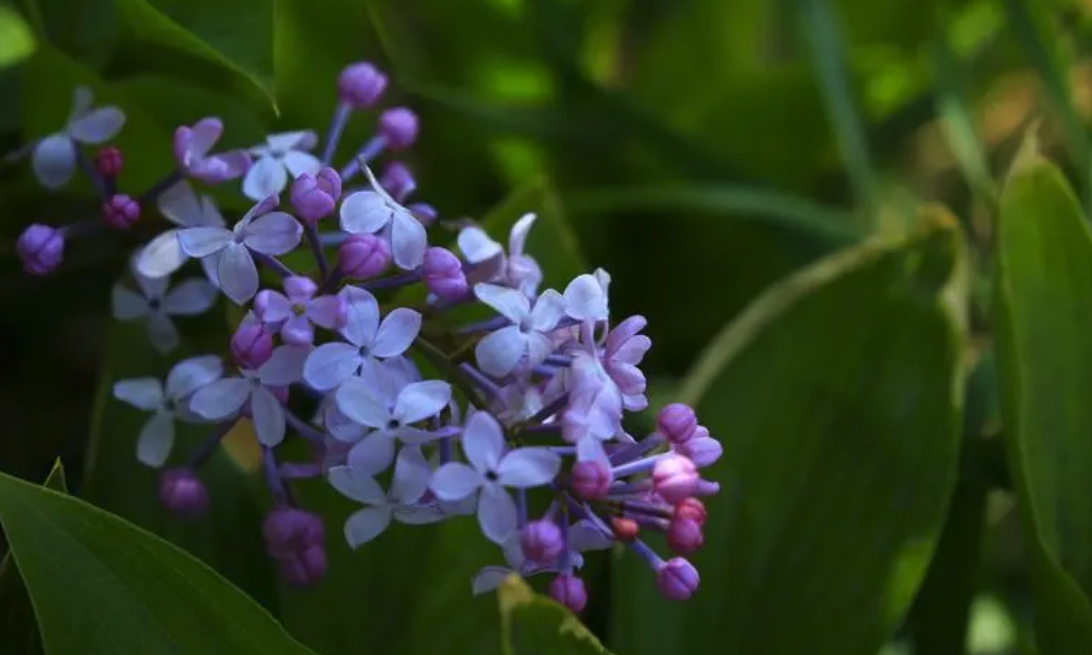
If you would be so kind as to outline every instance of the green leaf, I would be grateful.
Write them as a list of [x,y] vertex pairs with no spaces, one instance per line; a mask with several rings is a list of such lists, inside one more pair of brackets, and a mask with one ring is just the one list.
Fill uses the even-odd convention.
[[680,652],[696,655],[726,652],[831,655],[874,655],[900,620],[924,574],[945,514],[958,466],[966,267],[962,238],[950,214],[933,209],[911,236],[893,241],[873,241],[825,258],[768,290],[711,342],[683,385],[677,399],[694,405],[703,424],[724,443],[725,455],[705,476],[722,484],[721,494],[706,501],[710,514],[704,548],[693,557],[702,575],[702,586],[688,603],[671,604],[657,596],[649,567],[628,553],[618,562],[611,646],[628,655]]
[[936,101],[939,124],[945,135],[948,145],[971,189],[984,200],[994,204],[998,188],[991,175],[985,149],[978,134],[969,107],[964,99],[962,70],[964,65],[952,49],[947,36],[940,36],[934,43],[932,49],[934,68],[937,81]]
[[551,599],[535,594],[529,585],[516,575],[512,575],[502,583],[498,590],[503,637],[502,648],[503,655],[611,655],[569,610]]
[[0,69],[6,68],[22,61],[31,55],[35,49],[36,43],[33,33],[21,15],[12,8],[5,5],[0,5]]
[[0,474],[0,518],[39,618],[45,649],[52,655],[109,655],[197,653],[240,655],[248,653],[305,655],[309,651],[291,638],[268,613],[208,567],[163,540],[85,502]]
[[273,10],[270,2],[254,3],[243,0],[219,0],[211,12],[208,4],[187,0],[117,0],[119,19],[141,41],[178,50],[204,59],[221,66],[237,75],[268,99],[276,112],[277,105],[273,90],[272,40],[273,26]]
[[1086,393],[1092,383],[1092,344],[1087,337],[1092,326],[1092,236],[1076,198],[1058,169],[1038,155],[1033,134],[1018,156],[1002,194],[997,238],[995,320],[1003,416],[1010,466],[1016,485],[1029,559],[1038,643],[1042,652],[1062,655],[1092,652],[1092,609],[1087,598],[1092,589],[1092,500],[1092,413]]

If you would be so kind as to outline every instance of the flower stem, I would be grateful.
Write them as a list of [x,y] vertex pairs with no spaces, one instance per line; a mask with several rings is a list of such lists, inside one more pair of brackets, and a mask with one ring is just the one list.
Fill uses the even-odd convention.
[[320,277],[324,279],[329,275],[329,267],[318,232],[316,225],[306,225],[304,232],[307,241],[314,257],[319,268]]

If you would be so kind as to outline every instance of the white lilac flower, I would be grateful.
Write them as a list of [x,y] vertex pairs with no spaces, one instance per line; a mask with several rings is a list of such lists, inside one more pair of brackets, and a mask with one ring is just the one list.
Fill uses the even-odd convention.
[[32,166],[38,180],[46,187],[52,189],[60,188],[70,180],[75,170],[77,161],[77,144],[101,144],[114,137],[124,125],[125,115],[118,107],[108,106],[92,109],[93,96],[89,87],[76,87],[70,114],[65,127],[62,131],[43,138],[33,147]]
[[518,290],[491,284],[482,283],[475,286],[474,291],[477,298],[510,320],[513,324],[496,330],[481,340],[476,346],[475,353],[480,368],[489,375],[501,377],[510,373],[526,358],[528,366],[535,366],[542,363],[554,349],[554,344],[549,335],[564,315],[565,303],[561,295],[553,290],[547,290],[536,299],[533,306],[526,296]]
[[[485,566],[472,579],[472,590],[475,595],[486,593],[495,589],[510,575],[515,573],[524,578],[543,573],[560,573],[562,568],[554,564],[544,564],[531,561],[526,558],[521,547],[518,532],[502,545],[507,566]],[[583,565],[582,551],[609,549],[615,541],[587,520],[581,520],[569,526],[567,535],[568,559],[573,569],[580,569]]]
[[297,131],[268,135],[265,144],[250,149],[250,153],[258,158],[246,173],[243,184],[243,192],[249,198],[255,201],[259,201],[271,195],[277,195],[284,191],[289,181],[289,174],[293,180],[303,174],[316,175],[322,166],[318,158],[308,152],[317,145],[317,135],[312,131]]
[[570,317],[579,321],[606,321],[609,317],[608,290],[611,276],[601,269],[597,269],[594,274],[582,274],[571,281],[563,293],[565,302],[565,313]]
[[517,524],[517,507],[505,487],[530,488],[548,484],[558,473],[561,463],[560,457],[549,449],[542,447],[526,447],[507,451],[501,425],[487,412],[477,411],[468,418],[461,437],[462,449],[469,463],[450,462],[440,467],[432,477],[430,488],[437,498],[444,501],[457,501],[476,494],[478,498],[478,519],[484,535],[495,543],[502,544],[515,532]]
[[328,473],[328,480],[334,488],[347,497],[367,506],[353,514],[345,521],[344,532],[348,544],[354,549],[376,538],[388,527],[392,519],[406,524],[423,524],[437,522],[445,518],[445,514],[434,504],[419,504],[425,494],[432,471],[419,448],[407,446],[399,452],[389,492],[385,492],[374,478],[349,466],[333,467]]
[[[158,197],[157,205],[161,213],[171,222],[180,228],[197,227],[225,227],[225,222],[211,197],[207,196],[198,197],[189,183],[182,181],[169,188]],[[166,230],[156,237],[143,248],[136,265],[139,272],[147,277],[156,278],[172,274],[184,264],[189,257],[182,249],[178,236],[181,229],[175,228]],[[206,274],[214,284],[218,284],[216,272],[218,257],[210,256],[201,260]]]
[[185,403],[191,395],[220,378],[223,371],[220,358],[215,356],[202,356],[184,360],[175,365],[168,374],[165,385],[155,378],[141,378],[118,381],[113,388],[114,397],[135,407],[153,413],[142,428],[137,441],[137,457],[143,464],[158,468],[168,460],[174,441],[174,421],[199,422],[199,418],[189,411]]
[[241,370],[241,377],[222,378],[198,391],[192,398],[190,406],[195,413],[210,420],[223,420],[236,415],[248,408],[258,440],[265,446],[276,446],[284,439],[286,420],[284,407],[271,388],[285,387],[300,380],[303,363],[310,349],[291,346],[279,346],[273,353],[269,360],[255,371]]
[[380,185],[369,168],[364,168],[373,190],[358,191],[345,198],[340,209],[340,224],[343,230],[351,234],[381,234],[390,242],[394,263],[404,270],[414,270],[421,266],[427,246],[427,234],[424,227],[411,211],[394,200]]
[[332,342],[319,346],[308,359],[304,371],[304,378],[315,390],[326,391],[338,387],[351,377],[361,373],[365,364],[374,360],[399,357],[405,353],[419,333],[422,319],[420,313],[407,308],[396,308],[380,321],[380,311],[378,303],[372,293],[357,287],[347,286],[339,294],[347,307],[345,325],[340,332],[347,342]]
[[485,231],[478,227],[470,226],[461,230],[457,238],[457,243],[464,256],[476,268],[467,275],[472,283],[489,282],[517,289],[529,297],[533,297],[542,281],[542,272],[536,261],[529,255],[524,253],[527,236],[536,219],[536,214],[528,213],[521,217],[513,226],[510,232],[508,252],[506,256],[501,245],[489,237]]
[[219,286],[229,298],[238,304],[246,303],[257,293],[259,282],[258,273],[251,250],[264,255],[275,256],[289,252],[299,244],[302,234],[302,226],[289,214],[272,210],[277,204],[277,197],[271,196],[257,204],[230,230],[223,227],[204,226],[187,228],[180,231],[178,236],[182,250],[189,256],[203,259],[213,257],[218,259],[216,268]]
[[203,313],[212,307],[218,294],[216,288],[206,280],[198,278],[187,279],[169,290],[169,277],[151,278],[142,275],[135,264],[140,258],[139,251],[132,259],[132,274],[141,293],[135,292],[119,283],[114,286],[112,293],[112,313],[115,319],[123,321],[146,319],[150,340],[158,351],[165,354],[177,347],[180,337],[170,317],[174,316],[189,316]]

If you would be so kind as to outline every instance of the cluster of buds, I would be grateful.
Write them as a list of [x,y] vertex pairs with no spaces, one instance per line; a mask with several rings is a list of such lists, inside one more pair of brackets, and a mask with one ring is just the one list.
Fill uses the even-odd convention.
[[[551,574],[550,595],[575,611],[583,610],[588,594],[579,575],[584,552],[624,544],[648,563],[664,596],[683,601],[696,592],[700,576],[687,557],[702,546],[706,511],[701,499],[719,490],[698,472],[721,457],[721,447],[687,405],[671,404],[659,411],[654,432],[634,438],[623,426],[624,414],[647,410],[646,378],[639,366],[651,343],[640,315],[613,322],[608,308],[609,275],[601,269],[577,276],[561,290],[542,288],[543,272],[524,246],[536,219],[529,213],[513,225],[506,248],[470,220],[443,221],[432,206],[411,200],[417,184],[405,164],[388,160],[378,179],[371,170],[375,159],[413,146],[419,123],[411,109],[382,110],[376,132],[338,169],[331,166],[346,124],[356,112],[373,110],[384,95],[388,78],[370,63],[346,67],[338,81],[339,102],[319,157],[314,131],[283,132],[248,150],[213,152],[224,126],[214,117],[175,130],[175,169],[139,196],[118,192],[124,154],[108,145],[88,159],[82,146],[107,144],[125,123],[118,107],[93,108],[90,93],[79,88],[67,128],[34,144],[33,168],[45,187],[60,188],[81,168],[101,194],[102,220],[60,227],[32,224],[18,240],[25,271],[40,276],[60,267],[67,242],[101,227],[127,231],[153,207],[173,225],[132,253],[130,284],[117,283],[112,299],[116,319],[145,322],[152,345],[168,355],[182,339],[172,320],[208,311],[221,297],[248,310],[224,352],[178,360],[163,381],[151,377],[117,381],[114,397],[150,414],[138,437],[137,459],[161,471],[159,496],[166,507],[182,516],[200,516],[213,501],[201,480],[201,466],[241,418],[249,420],[261,448],[263,477],[275,502],[263,529],[269,552],[289,582],[306,586],[326,572],[324,524],[318,516],[297,505],[289,484],[315,477],[362,506],[344,521],[344,537],[354,549],[376,539],[393,522],[426,524],[474,516],[485,539],[497,544],[507,565],[486,567],[472,578],[475,594],[493,590],[505,575]],[[210,197],[194,189],[235,181],[254,205],[230,227]],[[173,457],[175,422],[207,425],[209,438],[185,458]],[[310,460],[287,462],[280,447],[288,438],[307,441]],[[313,270],[291,270],[282,257],[304,246],[314,257]],[[664,534],[672,556],[664,560],[641,537],[648,532]],[[458,233],[450,248],[434,244],[436,226]],[[542,494],[541,515],[531,516],[529,495]],[[192,266],[192,276],[172,286],[170,277]]]

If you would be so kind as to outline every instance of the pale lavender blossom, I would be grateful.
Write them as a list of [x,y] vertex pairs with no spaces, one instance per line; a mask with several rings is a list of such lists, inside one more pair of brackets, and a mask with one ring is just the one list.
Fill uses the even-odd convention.
[[571,281],[563,293],[565,302],[565,313],[570,317],[579,321],[604,321],[609,318],[608,291],[610,276],[603,269],[599,269],[593,274],[583,274]]
[[179,167],[185,175],[211,185],[237,178],[244,174],[250,165],[250,159],[245,151],[236,150],[210,155],[210,151],[222,135],[223,125],[219,118],[209,117],[200,120],[192,126],[181,126],[176,129],[173,141],[174,154]]
[[201,314],[212,307],[218,294],[216,288],[207,280],[196,278],[186,280],[171,289],[168,277],[150,278],[143,275],[136,269],[141,254],[137,252],[131,260],[132,275],[139,289],[139,294],[119,283],[114,286],[112,293],[112,313],[115,319],[123,321],[145,319],[150,339],[154,347],[164,355],[178,346],[179,336],[171,316],[189,316]]
[[154,468],[160,468],[168,459],[173,446],[175,435],[174,422],[178,420],[185,422],[201,422],[200,418],[192,413],[186,404],[190,397],[196,392],[219,379],[224,371],[219,357],[210,355],[186,359],[175,365],[168,374],[165,385],[155,378],[141,378],[118,381],[113,388],[114,397],[135,407],[152,413],[140,431],[137,443],[137,459],[143,463]]
[[556,328],[566,309],[564,299],[555,290],[547,290],[536,299],[533,306],[526,296],[519,290],[483,283],[475,286],[474,291],[477,298],[510,320],[514,324],[496,330],[481,340],[476,347],[475,354],[480,368],[487,374],[499,377],[509,374],[524,360],[532,367],[542,363],[554,349],[554,344],[548,333]]
[[484,535],[495,543],[503,544],[517,528],[517,506],[504,487],[531,488],[548,484],[558,474],[561,464],[560,457],[549,449],[542,447],[526,447],[507,451],[502,427],[488,412],[477,411],[468,418],[461,437],[462,449],[469,463],[449,462],[438,469],[432,477],[430,488],[439,500],[458,501],[475,494],[478,498],[478,519]]
[[282,281],[285,294],[269,289],[261,291],[257,296],[254,303],[256,316],[265,324],[280,324],[280,335],[285,344],[301,346],[310,345],[314,338],[314,326],[332,330],[343,326],[347,318],[346,303],[341,297],[329,295],[316,295],[319,287],[310,278],[299,276],[289,276]]
[[343,230],[351,234],[382,234],[390,243],[394,262],[400,269],[413,270],[421,266],[427,246],[427,234],[425,228],[411,212],[392,198],[381,186],[370,169],[365,167],[365,172],[373,190],[358,191],[346,197],[340,208],[340,224]]
[[126,115],[116,106],[108,106],[92,109],[93,95],[89,88],[81,86],[75,89],[71,111],[63,130],[45,137],[35,144],[32,155],[32,167],[38,180],[48,189],[58,189],[70,180],[76,168],[77,160],[77,144],[101,144],[114,137],[124,125]]
[[258,158],[247,172],[243,184],[243,194],[257,202],[269,196],[282,193],[290,180],[304,174],[316,175],[322,166],[320,160],[308,152],[317,145],[317,136],[313,131],[307,130],[268,135],[265,144],[251,148],[250,153]]
[[241,370],[241,377],[222,378],[198,391],[191,400],[191,409],[200,416],[213,420],[221,420],[236,416],[248,408],[258,440],[265,446],[276,446],[284,439],[286,425],[285,408],[270,388],[284,387],[300,380],[304,360],[309,353],[310,348],[291,346],[281,346],[275,349],[271,358],[256,371]]
[[183,229],[179,233],[179,240],[182,250],[190,257],[204,258],[217,257],[217,277],[220,287],[229,298],[238,304],[246,303],[257,293],[259,282],[257,269],[251,250],[265,255],[274,256],[289,252],[299,244],[302,234],[302,226],[289,214],[273,210],[279,201],[274,195],[255,205],[231,230],[221,227],[203,226]]
[[[143,248],[136,265],[141,274],[151,278],[163,277],[178,271],[189,256],[183,251],[178,238],[180,228],[197,227],[225,227],[225,221],[211,197],[207,196],[198,197],[189,183],[183,180],[164,191],[157,199],[157,207],[168,220],[179,227],[166,230],[154,238]],[[201,259],[206,274],[214,284],[218,284],[216,270],[219,257],[212,256]]]
[[644,356],[651,347],[651,339],[645,335],[637,334],[648,324],[643,316],[631,316],[616,326],[609,332],[604,342],[604,349],[602,363],[604,370],[615,384],[622,395],[624,409],[628,411],[642,411],[648,407],[648,401],[645,395],[646,379],[639,366]]
[[[544,573],[562,573],[564,568],[555,563],[543,563],[530,560],[525,556],[520,545],[518,532],[502,545],[507,566],[484,566],[472,579],[472,590],[475,595],[486,593],[495,589],[510,575],[515,573],[525,578]],[[609,549],[614,543],[612,537],[593,525],[589,521],[581,520],[570,525],[567,532],[566,542],[568,549],[567,558],[572,569],[580,569],[583,565],[583,551]]]
[[562,416],[563,437],[571,443],[588,447],[587,440],[600,441],[609,440],[624,434],[621,423],[623,408],[623,395],[596,356],[581,350],[574,353],[568,376],[569,403]]
[[541,270],[534,258],[524,252],[527,237],[537,217],[533,212],[524,215],[515,223],[510,231],[508,253],[481,228],[474,226],[467,227],[461,230],[457,238],[458,245],[467,261],[475,266],[468,276],[472,283],[489,282],[517,289],[530,298],[534,296],[543,278]]

